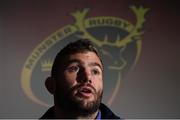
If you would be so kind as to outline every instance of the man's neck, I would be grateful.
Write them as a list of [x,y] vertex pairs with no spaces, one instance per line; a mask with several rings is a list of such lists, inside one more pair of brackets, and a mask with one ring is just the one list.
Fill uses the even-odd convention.
[[98,109],[96,112],[89,114],[84,115],[81,113],[77,111],[75,112],[76,111],[63,110],[56,106],[55,105],[54,114],[55,118],[60,118],[75,119],[95,119],[98,113]]

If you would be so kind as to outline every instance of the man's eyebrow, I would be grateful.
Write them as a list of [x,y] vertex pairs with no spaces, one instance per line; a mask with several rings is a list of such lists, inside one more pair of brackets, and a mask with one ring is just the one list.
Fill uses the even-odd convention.
[[98,66],[103,72],[103,68],[102,67],[99,63],[93,62],[89,64],[91,65],[89,66]]
[[[66,65],[68,65],[72,63],[83,63],[78,59],[73,59],[68,61],[67,61]],[[98,66],[103,72],[103,67],[98,63],[96,62],[92,62],[88,64],[91,66]]]
[[73,59],[66,62],[68,63],[65,64],[77,63],[81,63],[81,61],[77,59]]

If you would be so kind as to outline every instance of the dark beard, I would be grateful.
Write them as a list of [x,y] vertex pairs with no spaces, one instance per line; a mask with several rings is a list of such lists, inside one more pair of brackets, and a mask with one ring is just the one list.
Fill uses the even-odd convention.
[[94,90],[94,94],[93,92],[95,98],[94,101],[91,101],[87,103],[84,103],[83,99],[81,100],[75,97],[78,97],[74,95],[75,91],[76,90],[80,89],[80,88],[85,85],[78,85],[68,90],[67,87],[63,86],[59,87],[58,85],[57,87],[55,98],[55,102],[58,106],[60,109],[76,114],[80,115],[85,116],[95,113],[98,109],[100,105],[102,99],[103,91],[99,91],[97,92],[92,86],[88,86],[90,87]]

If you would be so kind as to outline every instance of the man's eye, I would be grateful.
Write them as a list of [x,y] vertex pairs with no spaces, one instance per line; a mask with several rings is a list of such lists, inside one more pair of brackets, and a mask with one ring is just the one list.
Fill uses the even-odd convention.
[[100,73],[101,72],[97,69],[92,69],[92,74],[95,75],[99,75]]
[[68,72],[78,72],[79,71],[79,67],[77,66],[72,66],[70,67],[69,67],[65,70],[68,70]]

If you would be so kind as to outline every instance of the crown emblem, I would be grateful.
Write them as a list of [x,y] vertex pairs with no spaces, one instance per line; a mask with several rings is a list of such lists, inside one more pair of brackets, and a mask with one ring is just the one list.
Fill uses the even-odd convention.
[[45,60],[41,62],[41,69],[44,73],[46,71],[50,71],[52,67],[53,63],[54,62],[50,59],[46,60]]

